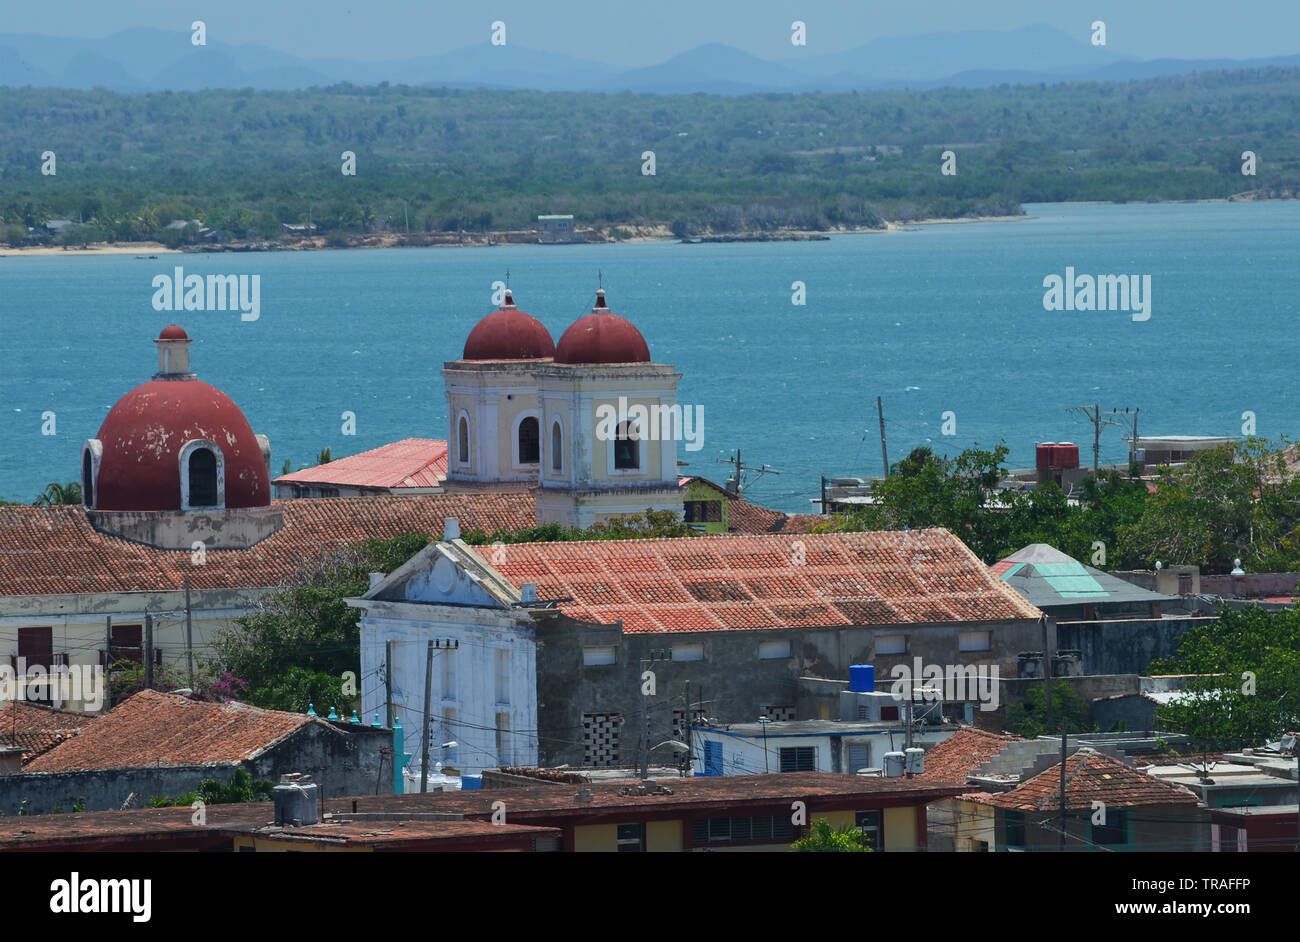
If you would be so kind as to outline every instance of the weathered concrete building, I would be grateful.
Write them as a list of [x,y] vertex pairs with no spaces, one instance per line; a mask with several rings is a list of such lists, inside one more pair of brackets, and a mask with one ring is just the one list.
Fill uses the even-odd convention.
[[20,773],[0,776],[0,811],[7,815],[72,811],[76,805],[91,811],[146,805],[155,795],[171,798],[195,789],[204,778],[226,782],[241,767],[255,780],[277,781],[282,773],[307,772],[327,795],[392,792],[392,731],[362,724],[332,722],[313,716],[260,709],[236,702],[210,703],[148,690],[138,693],[25,765]]
[[[1014,674],[1017,654],[1041,637],[1041,613],[998,580],[960,541],[942,529],[921,531],[795,535],[782,534],[506,545],[476,550],[452,539],[429,548],[353,604],[368,609],[362,624],[364,677],[383,669],[383,641],[395,640],[393,677],[415,678],[421,696],[428,640],[464,632],[495,632],[510,652],[503,670],[510,679],[533,672],[536,732],[495,728],[499,683],[483,664],[467,679],[457,671],[454,701],[434,683],[435,722],[454,712],[445,732],[492,733],[496,742],[536,747],[538,764],[603,766],[633,763],[647,726],[651,745],[680,737],[687,714],[723,724],[769,718],[818,719],[797,716],[801,677],[845,678],[852,664],[874,664],[882,686],[919,661],[933,665],[971,664]],[[492,765],[495,746],[483,743],[481,762]],[[378,709],[383,693],[376,689],[364,708]]]
[[[1132,851],[1201,852],[1209,849],[1210,821],[1194,793],[1180,785],[1168,783],[1138,771],[1121,760],[1085,746],[1065,759],[1065,851]],[[1008,791],[964,794],[957,800],[958,812],[979,825],[968,824],[959,850],[1020,851],[1057,851],[1061,844],[1056,815],[1061,810],[1060,765],[1043,761],[1044,769]]]

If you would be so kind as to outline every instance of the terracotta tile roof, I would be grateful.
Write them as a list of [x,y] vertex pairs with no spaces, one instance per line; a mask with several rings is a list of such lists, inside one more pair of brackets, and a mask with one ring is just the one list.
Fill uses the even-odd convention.
[[789,514],[752,503],[741,498],[733,498],[728,507],[728,530],[734,533],[807,533],[811,525],[824,519],[814,514]]
[[[790,807],[792,800],[806,801],[811,812],[828,808],[916,806],[958,795],[960,789],[951,785],[828,773],[791,773],[783,774],[665,779],[648,783],[647,794],[637,794],[625,783],[561,786],[546,784],[501,790],[329,798],[322,799],[321,814],[393,814],[440,813],[464,815],[462,821],[384,820],[329,822],[293,830],[304,835],[337,833],[373,845],[402,844],[402,831],[411,833],[413,845],[424,841],[490,837],[514,825],[519,836],[549,836],[568,819],[587,822],[601,818],[614,821],[650,810],[668,809],[682,815],[724,815],[750,808]],[[153,808],[0,819],[0,850],[140,850],[151,844],[161,847],[229,848],[235,835],[257,834],[268,839],[278,839],[268,826],[275,813],[270,803],[208,805],[205,828],[194,826],[190,807]],[[492,825],[493,802],[507,802],[508,825]],[[576,801],[579,790],[590,792],[591,801]]]
[[347,544],[414,533],[441,537],[446,518],[459,518],[463,530],[515,530],[535,525],[535,506],[532,492],[439,494],[286,500],[274,502],[284,513],[284,528],[249,549],[208,550],[205,566],[191,566],[189,551],[158,550],[94,531],[81,506],[0,506],[0,596],[179,590],[187,573],[195,589],[259,588],[279,585],[305,563]]
[[24,765],[48,751],[63,741],[76,735],[99,719],[94,716],[59,710],[37,704],[15,701],[0,710],[0,744],[19,747],[23,751],[22,761]]
[[606,624],[621,620],[626,633],[888,624],[962,623],[1038,618],[1040,612],[991,574],[965,545],[944,529],[820,534],[711,535],[695,538],[509,545],[505,562],[494,567],[513,584],[537,583],[540,600],[571,598],[558,607],[572,617]]
[[408,844],[426,850],[445,842],[493,843],[523,838],[560,838],[563,832],[557,828],[506,822],[499,824],[477,820],[446,821],[408,820],[346,820],[328,819],[312,825],[294,827],[230,828],[232,835],[240,832],[270,841],[385,847]]
[[934,746],[925,753],[925,773],[915,777],[930,781],[946,781],[965,783],[969,775],[1005,749],[1009,744],[1020,740],[1019,736],[989,732],[975,727],[966,726],[960,729],[950,737]]
[[447,442],[443,440],[416,438],[408,438],[354,455],[277,477],[273,484],[306,484],[334,486],[381,488],[422,488],[437,487],[445,480],[447,472]]
[[787,532],[792,533],[806,533],[811,525],[825,519],[815,514],[789,514],[749,502],[735,492],[709,479],[699,476],[684,476],[679,478],[679,487],[684,489],[695,482],[709,487],[728,501],[728,532],[747,534]]
[[[505,800],[508,819],[520,823],[536,823],[540,817],[567,816],[586,818],[616,810],[670,807],[676,810],[718,813],[725,809],[760,803],[789,805],[794,799],[806,800],[810,811],[816,811],[819,799],[880,799],[887,803],[907,804],[924,803],[956,796],[962,789],[949,783],[927,782],[897,778],[881,778],[825,772],[804,772],[758,775],[667,778],[649,781],[646,794],[637,793],[641,782],[615,782],[578,785],[539,784],[506,789],[334,798],[323,799],[321,811],[350,812],[355,799],[357,813],[422,811],[461,813],[467,818],[491,818],[493,801]],[[590,792],[590,801],[577,801],[578,793]]]
[[[1192,791],[1180,785],[1165,782],[1129,767],[1119,760],[1084,747],[1066,760],[1066,810],[1091,810],[1093,801],[1100,801],[1113,808],[1160,805],[1196,805],[1199,799]],[[1034,811],[1060,810],[1060,767],[1059,763],[1011,790],[980,799],[982,803],[1011,810]]]
[[145,689],[118,705],[74,738],[62,743],[24,767],[24,772],[47,772],[128,767],[234,763],[249,760],[315,719],[305,715],[266,710],[234,702],[216,703],[195,701],[184,697]]

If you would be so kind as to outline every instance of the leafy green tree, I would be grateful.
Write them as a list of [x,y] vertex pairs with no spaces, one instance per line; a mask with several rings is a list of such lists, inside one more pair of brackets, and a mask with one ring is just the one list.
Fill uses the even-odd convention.
[[860,853],[869,852],[870,848],[866,847],[862,839],[862,831],[851,825],[845,825],[837,829],[833,828],[825,819],[816,819],[807,833],[792,843],[792,849],[804,852],[839,852]]
[[1056,678],[1052,683],[1052,708],[1054,729],[1047,729],[1046,694],[1042,684],[1032,685],[1026,693],[1024,701],[1007,705],[1004,725],[1009,730],[1025,738],[1056,734],[1064,720],[1068,732],[1077,732],[1092,729],[1089,703],[1082,698],[1068,682]]
[[337,710],[342,717],[358,706],[358,696],[344,695],[340,675],[311,671],[292,665],[283,677],[271,679],[257,691],[257,705],[265,708],[300,713],[305,713],[311,705],[319,715],[326,716],[331,709]]
[[1254,604],[1238,611],[1223,608],[1216,621],[1199,624],[1184,633],[1175,656],[1152,663],[1151,673],[1198,675],[1183,687],[1191,696],[1158,707],[1156,725],[1191,735],[1191,749],[1238,749],[1257,745],[1300,727],[1300,609],[1267,612]]
[[235,620],[236,626],[217,637],[214,646],[228,670],[248,683],[248,701],[258,706],[305,711],[304,697],[315,697],[328,677],[334,696],[310,701],[322,704],[342,701],[342,675],[348,671],[360,675],[358,611],[348,606],[344,599],[363,595],[369,586],[369,571],[392,572],[430,542],[427,535],[411,534],[384,541],[369,541],[357,547],[347,547],[323,559],[306,563],[286,588],[261,601],[257,610]]
[[514,531],[499,530],[489,535],[481,530],[463,531],[462,540],[469,545],[487,545],[496,543],[559,542],[598,540],[639,539],[700,536],[671,511],[658,511],[648,508],[644,514],[620,516],[610,521],[595,524],[589,529],[565,528],[557,524],[546,524]]
[[1196,455],[1181,469],[1164,468],[1140,518],[1122,529],[1122,539],[1131,553],[1153,564],[1156,559],[1173,564],[1196,564],[1221,572],[1231,571],[1237,557],[1252,571],[1289,571],[1300,567],[1300,476],[1288,469],[1285,447],[1272,450],[1265,439],[1253,438]]
[[207,805],[263,802],[272,800],[274,783],[268,780],[254,780],[245,768],[241,767],[235,770],[228,782],[224,783],[211,778],[201,780],[196,790],[183,793],[173,801],[161,796],[155,796],[152,801],[154,807],[190,807],[197,799]]

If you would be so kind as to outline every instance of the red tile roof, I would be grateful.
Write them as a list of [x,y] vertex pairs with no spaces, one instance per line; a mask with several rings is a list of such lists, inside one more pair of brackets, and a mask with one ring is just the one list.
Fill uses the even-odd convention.
[[1009,744],[1020,740],[1019,736],[989,732],[975,727],[962,727],[950,737],[931,748],[924,756],[925,772],[918,777],[930,781],[946,781],[965,783],[969,775],[1005,749]]
[[284,528],[249,549],[208,550],[204,566],[192,566],[190,551],[159,550],[97,532],[91,527],[85,511],[79,506],[0,506],[0,596],[179,590],[187,573],[195,590],[274,587],[290,577],[307,561],[321,557],[345,545],[417,532],[441,538],[446,518],[459,518],[463,530],[517,530],[535,525],[535,506],[532,492],[506,493],[438,494],[352,498],[300,499],[274,502],[283,510]]
[[184,697],[145,689],[118,705],[74,738],[64,742],[24,767],[24,772],[47,772],[130,767],[234,763],[251,759],[302,727],[317,721],[306,715],[266,710],[235,702],[217,703],[195,701]]
[[[1091,810],[1095,801],[1103,801],[1108,808],[1163,805],[1196,805],[1199,799],[1192,791],[1178,784],[1165,782],[1129,767],[1119,760],[1084,747],[1066,760],[1066,810]],[[1014,789],[979,799],[982,803],[1011,810],[1043,811],[1060,809],[1060,763],[1025,781]]]
[[0,709],[0,744],[19,747],[23,751],[22,761],[24,765],[48,751],[63,741],[76,735],[98,719],[94,716],[59,710],[37,704],[15,701]]
[[304,484],[372,488],[428,488],[440,486],[447,473],[447,442],[443,440],[416,438],[408,438],[354,455],[277,477],[273,484]]
[[722,485],[701,476],[683,476],[678,479],[679,488],[685,489],[693,483],[703,484],[717,492],[728,501],[728,531],[734,533],[806,533],[813,524],[822,522],[825,518],[815,514],[790,514],[752,503]]
[[505,562],[494,567],[516,586],[536,582],[541,600],[571,598],[558,607],[573,618],[604,623],[622,620],[624,632],[635,633],[887,624],[963,623],[1039,618],[1040,612],[994,576],[967,547],[945,529],[819,534],[710,535],[696,538],[507,545]]

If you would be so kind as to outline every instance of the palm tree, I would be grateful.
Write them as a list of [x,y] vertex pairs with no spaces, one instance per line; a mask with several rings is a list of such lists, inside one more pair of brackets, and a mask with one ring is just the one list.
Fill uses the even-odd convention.
[[838,829],[833,828],[826,819],[816,819],[807,833],[791,845],[794,850],[808,852],[866,852],[871,850],[862,843],[862,831],[851,825],[846,825]]
[[82,492],[81,485],[76,482],[70,482],[65,485],[54,482],[49,484],[33,503],[37,506],[56,505],[76,505],[82,503]]

